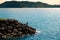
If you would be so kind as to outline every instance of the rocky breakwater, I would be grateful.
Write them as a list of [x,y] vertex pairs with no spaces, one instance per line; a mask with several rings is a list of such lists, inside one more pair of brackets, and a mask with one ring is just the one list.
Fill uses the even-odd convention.
[[27,35],[31,35],[36,33],[36,29],[35,29],[31,27],[27,25],[29,24],[24,24],[20,22],[17,21],[19,20],[11,19],[3,19],[1,20],[0,21],[0,38],[6,38],[19,37],[23,37]]

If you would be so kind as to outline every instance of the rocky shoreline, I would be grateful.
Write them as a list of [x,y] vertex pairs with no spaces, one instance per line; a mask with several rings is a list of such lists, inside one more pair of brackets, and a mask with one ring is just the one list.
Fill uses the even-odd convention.
[[23,37],[27,35],[32,35],[36,33],[36,29],[32,28],[33,27],[28,26],[28,22],[27,24],[24,24],[20,22],[17,21],[19,20],[11,19],[1,19],[0,22],[0,38],[6,38],[19,37]]

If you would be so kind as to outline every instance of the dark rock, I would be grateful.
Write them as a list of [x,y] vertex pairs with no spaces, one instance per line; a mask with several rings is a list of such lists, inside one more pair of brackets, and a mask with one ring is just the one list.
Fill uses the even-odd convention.
[[16,21],[18,20],[12,19],[3,19],[5,20],[0,20],[0,38],[6,38],[19,37],[23,37],[29,34],[30,35],[35,34],[36,33],[36,29],[32,28],[33,27],[28,26],[28,22],[27,24],[23,24],[23,23]]

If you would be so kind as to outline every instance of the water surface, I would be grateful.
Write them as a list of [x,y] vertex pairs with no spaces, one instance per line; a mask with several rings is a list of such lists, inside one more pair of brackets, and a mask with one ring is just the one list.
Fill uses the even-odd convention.
[[[27,38],[27,36],[23,38],[18,38],[13,40],[60,40],[60,8],[9,8],[5,9],[1,8],[0,11],[0,18],[11,18],[16,19],[23,23],[27,23],[28,22],[30,26],[37,29],[39,33],[36,34],[32,36],[28,36]],[[12,40],[11,38],[10,40]]]

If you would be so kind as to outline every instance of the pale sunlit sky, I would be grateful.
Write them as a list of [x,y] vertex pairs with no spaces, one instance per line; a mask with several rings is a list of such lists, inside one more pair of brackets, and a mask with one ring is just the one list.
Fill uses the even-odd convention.
[[[60,5],[60,0],[15,0],[18,1],[35,1],[33,2],[40,1],[46,3],[53,5],[56,5],[54,4],[59,5]],[[6,1],[12,1],[10,0],[0,0],[0,4]]]

